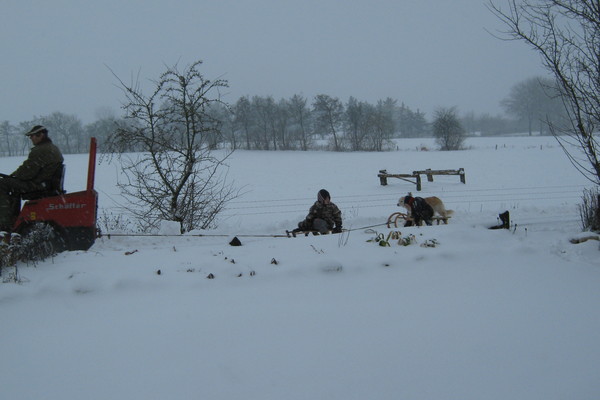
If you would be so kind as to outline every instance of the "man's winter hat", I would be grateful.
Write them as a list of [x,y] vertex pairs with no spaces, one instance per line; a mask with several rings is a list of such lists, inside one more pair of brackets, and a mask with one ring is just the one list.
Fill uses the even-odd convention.
[[330,195],[328,191],[324,189],[321,189],[318,193],[318,201],[322,203],[323,203],[326,198],[329,198],[330,200]]
[[36,134],[43,133],[47,134],[48,132],[46,128],[40,125],[37,125],[33,127],[29,132],[25,133],[26,136],[31,136]]

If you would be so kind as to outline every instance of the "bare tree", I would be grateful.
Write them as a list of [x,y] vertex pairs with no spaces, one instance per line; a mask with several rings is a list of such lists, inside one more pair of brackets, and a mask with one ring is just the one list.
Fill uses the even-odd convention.
[[291,112],[288,101],[285,99],[280,99],[277,103],[275,108],[274,119],[274,126],[276,134],[277,139],[279,143],[279,148],[283,150],[288,150],[292,149],[292,145],[290,137]]
[[273,150],[277,150],[277,135],[275,123],[276,108],[277,108],[275,101],[272,96],[265,97],[253,96],[252,101],[252,109],[256,118],[255,118],[257,130],[257,144],[259,149],[264,150],[271,150],[271,143],[273,146]]
[[220,102],[218,90],[228,84],[223,80],[207,81],[198,69],[202,62],[196,61],[181,73],[176,66],[168,68],[155,83],[154,89],[150,95],[145,95],[139,87],[139,82],[129,85],[117,78],[126,98],[124,105],[126,123],[121,123],[109,141],[110,149],[120,151],[133,146],[143,151],[134,155],[120,154],[127,181],[118,184],[126,198],[132,202],[128,209],[138,220],[143,228],[155,228],[161,220],[179,221],[182,233],[194,229],[215,227],[215,219],[228,200],[238,196],[232,186],[226,183],[226,175],[221,172],[225,160],[231,153],[226,151],[218,158],[211,149],[212,137],[219,134],[219,124],[207,111],[211,104]]
[[221,145],[228,143],[232,151],[235,151],[238,147],[238,138],[236,134],[236,126],[235,117],[232,109],[227,105],[219,102],[217,103],[212,103],[208,110],[208,112],[212,117],[220,122],[220,129],[223,134],[212,136],[216,139],[220,140],[212,143],[212,149],[216,148]]
[[236,129],[240,129],[245,140],[247,150],[251,149],[253,119],[252,106],[249,99],[245,96],[240,97],[233,108],[234,118],[234,124]]
[[307,100],[303,96],[295,94],[289,101],[289,107],[292,120],[293,130],[295,138],[299,141],[301,150],[307,151],[312,141],[309,130],[310,112],[307,106]]
[[14,135],[15,127],[10,124],[9,121],[2,121],[0,124],[0,136],[2,145],[0,146],[1,152],[0,150],[0,155],[10,156],[14,155],[14,148],[16,147],[13,143],[13,138],[17,135]]
[[505,39],[523,41],[534,49],[540,56],[545,67],[554,77],[566,110],[569,123],[568,130],[552,125],[550,130],[555,134],[573,165],[588,179],[595,184],[600,184],[600,161],[598,157],[598,143],[596,136],[600,119],[600,0],[506,0],[506,9],[490,0],[489,8],[508,28],[504,35]]
[[63,153],[77,153],[87,151],[84,135],[84,130],[81,121],[77,116],[67,114],[60,112],[55,112],[49,115],[39,118],[40,123],[48,129],[53,140],[61,149]]
[[351,96],[346,105],[344,118],[346,137],[349,143],[350,150],[355,151],[364,150],[364,142],[368,136],[371,124],[369,123],[371,107],[366,102],[360,102],[355,98]]
[[445,151],[450,150],[458,150],[462,148],[465,137],[465,131],[459,121],[455,108],[440,108],[435,113],[435,118],[433,124],[433,133],[437,143],[440,145],[440,149]]
[[333,142],[334,151],[341,151],[342,149],[340,138],[338,136],[338,130],[340,129],[343,119],[344,106],[338,98],[333,98],[327,95],[321,94],[316,96],[313,102],[313,108],[315,115],[315,124],[318,129],[327,134],[331,135]]
[[533,135],[533,130],[534,124],[539,124],[540,135],[544,133],[545,127],[549,122],[558,126],[562,112],[562,103],[558,92],[552,79],[540,77],[533,77],[518,83],[512,86],[508,97],[502,100],[501,104],[507,113],[514,116],[518,119],[526,122],[529,135]]
[[396,109],[396,100],[387,97],[386,100],[379,100],[372,111],[372,128],[368,139],[370,143],[369,149],[377,151],[383,151],[387,147],[391,146],[391,139],[393,136],[395,127],[394,118],[394,113]]

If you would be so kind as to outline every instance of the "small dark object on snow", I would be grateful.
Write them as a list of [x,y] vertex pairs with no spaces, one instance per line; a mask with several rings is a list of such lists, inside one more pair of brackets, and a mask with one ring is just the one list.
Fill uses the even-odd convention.
[[250,276],[253,276],[257,273],[255,271],[250,271]]
[[158,275],[161,275],[161,270],[160,269],[156,271],[157,276]]
[[241,246],[242,244],[240,240],[236,237],[234,237],[230,242],[229,244],[232,246]]
[[499,225],[493,226],[488,229],[510,229],[510,218],[509,211],[505,211],[504,213],[499,214],[499,218],[501,222]]
[[271,263],[271,264],[278,265],[278,261],[274,258],[272,258]]
[[209,279],[213,279],[216,277],[211,273],[210,272],[206,278]]
[[132,251],[128,251],[123,254],[127,255],[131,255],[138,252],[138,250],[136,249]]

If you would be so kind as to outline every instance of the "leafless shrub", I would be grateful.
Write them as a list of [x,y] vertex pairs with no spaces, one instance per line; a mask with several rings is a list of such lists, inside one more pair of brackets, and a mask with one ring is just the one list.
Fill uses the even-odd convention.
[[582,203],[578,206],[583,230],[586,231],[594,231],[596,232],[600,231],[600,194],[597,187],[592,189],[585,189],[582,198]]

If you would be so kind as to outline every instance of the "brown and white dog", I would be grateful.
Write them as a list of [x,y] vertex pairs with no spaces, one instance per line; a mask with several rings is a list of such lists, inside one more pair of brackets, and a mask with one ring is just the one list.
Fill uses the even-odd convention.
[[[453,214],[454,210],[448,210],[446,209],[442,200],[435,196],[429,197],[424,197],[425,202],[431,206],[436,214],[443,218],[446,218]],[[400,198],[396,206],[401,206],[406,208],[410,215],[411,208],[409,204],[409,200],[414,196],[409,191],[408,195]]]

